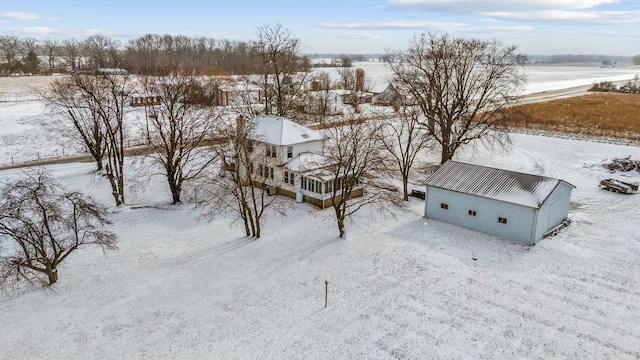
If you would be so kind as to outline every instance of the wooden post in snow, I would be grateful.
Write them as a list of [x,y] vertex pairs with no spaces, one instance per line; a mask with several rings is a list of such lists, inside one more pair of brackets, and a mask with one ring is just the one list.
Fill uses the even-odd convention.
[[329,284],[328,280],[325,280],[325,307],[324,305],[325,309],[328,305],[328,282]]

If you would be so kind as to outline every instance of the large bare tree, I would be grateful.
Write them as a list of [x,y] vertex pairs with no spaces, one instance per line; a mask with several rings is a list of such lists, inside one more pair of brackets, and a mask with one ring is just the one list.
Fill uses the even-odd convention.
[[45,275],[47,284],[52,284],[58,281],[58,267],[75,250],[88,245],[97,245],[105,249],[116,249],[116,236],[107,228],[110,224],[105,208],[92,199],[77,191],[71,191],[64,188],[59,184],[43,169],[26,171],[23,177],[12,181],[4,181],[0,190],[0,244],[3,251],[0,254],[0,287],[14,285],[21,280],[33,283]]
[[65,59],[67,65],[72,72],[75,72],[80,66],[80,61],[82,54],[82,43],[75,39],[71,38],[72,39],[62,40],[62,53]]
[[274,175],[274,169],[277,165],[275,159],[265,154],[266,148],[264,143],[255,141],[261,137],[256,132],[254,124],[241,115],[237,119],[236,124],[229,124],[218,133],[227,141],[214,147],[221,160],[221,166],[219,174],[213,174],[209,176],[204,185],[198,188],[198,202],[206,207],[205,216],[211,218],[224,213],[231,213],[243,223],[246,235],[258,238],[262,236],[263,218],[266,214],[273,213],[285,214],[287,201],[279,196],[273,196],[269,192],[269,186],[279,186],[281,180]]
[[347,117],[341,126],[332,127],[326,130],[327,141],[325,146],[326,168],[332,178],[328,191],[332,197],[331,203],[335,213],[340,237],[346,237],[345,220],[365,206],[370,206],[379,211],[391,213],[390,210],[405,207],[404,203],[398,195],[398,189],[390,182],[394,175],[393,166],[381,139],[385,121],[367,120],[361,117]]
[[125,203],[124,174],[125,146],[125,138],[126,134],[124,121],[131,96],[131,81],[129,75],[120,75],[105,73],[92,75],[88,74],[75,73],[70,76],[70,87],[75,90],[80,98],[84,99],[84,103],[90,114],[100,120],[104,133],[104,139],[106,143],[106,151],[107,163],[104,168],[105,174],[110,183],[116,207]]
[[409,106],[401,106],[398,113],[398,117],[389,121],[387,125],[382,128],[381,135],[382,144],[394,160],[396,169],[400,172],[402,179],[404,200],[408,202],[408,187],[409,175],[417,156],[422,152],[429,148],[431,144],[431,138],[420,123],[420,113],[419,109]]
[[7,63],[7,71],[9,72],[14,71],[18,60],[17,58],[18,52],[20,49],[21,41],[15,36],[0,36],[0,50],[3,56]]
[[455,38],[448,35],[430,34],[416,35],[411,41],[407,51],[387,57],[388,64],[393,74],[393,84],[400,94],[408,98],[421,110],[423,117],[422,125],[441,147],[441,162],[443,163],[452,158],[457,150],[462,146],[479,140],[491,145],[508,143],[509,138],[502,121],[509,117],[512,105],[516,104],[526,79],[517,61],[518,55],[516,46],[505,46],[497,40],[491,41],[475,39]]
[[149,127],[148,140],[153,151],[147,156],[163,168],[172,196],[173,204],[180,202],[183,184],[196,178],[217,159],[215,153],[205,146],[213,140],[214,130],[219,124],[219,115],[214,107],[209,106],[200,102],[200,96],[203,86],[198,79],[192,76],[176,73],[167,76],[146,78],[144,85],[144,99],[152,100],[146,103]]
[[299,97],[305,83],[306,72],[301,72],[300,59],[298,55],[300,48],[300,39],[294,36],[290,30],[283,27],[279,24],[258,27],[258,39],[255,45],[258,58],[258,67],[262,68],[261,79],[258,83],[262,88],[264,93],[265,113],[286,116],[295,110],[296,101]]
[[90,153],[96,164],[98,172],[103,170],[103,160],[106,154],[106,129],[103,121],[96,111],[98,107],[93,97],[85,96],[84,93],[78,91],[77,80],[73,77],[64,77],[53,81],[49,89],[40,93],[42,97],[53,113],[58,115],[67,120],[68,124],[54,124],[48,130],[84,147]]
[[118,42],[106,36],[100,34],[96,34],[89,37],[83,41],[82,46],[83,51],[88,59],[88,66],[92,69],[114,67],[120,66],[120,55],[118,52]]
[[46,55],[47,55],[49,70],[53,70],[56,64],[55,61],[55,57],[59,54],[60,48],[60,43],[57,39],[53,38],[46,38],[43,42],[43,48]]

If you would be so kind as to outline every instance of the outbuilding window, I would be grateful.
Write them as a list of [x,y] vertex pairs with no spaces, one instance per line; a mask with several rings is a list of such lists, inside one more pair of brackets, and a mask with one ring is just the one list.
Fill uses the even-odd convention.
[[443,203],[442,202],[440,206],[442,209],[446,209],[444,210],[448,209],[448,204]]
[[470,210],[469,209],[468,214],[472,216],[476,216],[477,214],[475,210]]
[[503,224],[507,224],[507,219],[505,218],[499,217],[498,220],[498,222]]

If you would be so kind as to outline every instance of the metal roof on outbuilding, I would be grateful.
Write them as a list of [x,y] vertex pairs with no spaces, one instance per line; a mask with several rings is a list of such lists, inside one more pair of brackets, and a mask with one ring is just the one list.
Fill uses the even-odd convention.
[[576,187],[562,180],[558,179],[477,165],[453,161],[448,161],[424,181],[426,186],[439,188],[521,205],[533,208],[539,208],[562,181],[574,189]]

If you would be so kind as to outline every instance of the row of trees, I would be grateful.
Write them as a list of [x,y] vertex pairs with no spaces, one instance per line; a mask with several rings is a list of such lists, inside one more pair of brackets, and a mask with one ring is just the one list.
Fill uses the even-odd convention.
[[[132,73],[144,75],[158,75],[177,70],[187,73],[208,75],[243,74],[261,74],[264,70],[261,59],[263,47],[262,39],[247,42],[201,37],[194,38],[181,35],[172,35],[146,34],[123,44],[106,36],[97,34],[83,40],[71,39],[59,40],[51,37],[41,40],[29,37],[23,38],[8,35],[0,36],[0,59],[5,61],[0,67],[0,76],[18,72],[36,74],[46,74],[54,71],[61,72],[84,70],[93,70],[99,68],[123,68]],[[296,52],[296,70],[311,69],[309,56],[299,56]],[[271,30],[279,27],[266,26],[260,29]]]
[[[125,204],[125,145],[129,135],[125,121],[132,95],[161,99],[159,103],[146,104],[147,123],[143,132],[149,145],[147,158],[167,181],[174,203],[181,203],[187,187],[188,199],[206,207],[209,217],[231,212],[243,224],[247,236],[260,237],[264,215],[274,212],[286,213],[286,201],[270,195],[263,181],[272,176],[265,169],[273,166],[271,157],[260,156],[254,140],[258,137],[248,120],[259,112],[286,115],[296,110],[288,105],[294,95],[286,75],[294,72],[299,40],[279,26],[259,28],[259,51],[264,72],[262,85],[270,96],[260,108],[249,106],[234,109],[213,107],[196,100],[201,84],[191,73],[176,71],[160,76],[135,76],[109,73],[87,74],[77,72],[53,82],[50,92],[44,94],[51,108],[67,119],[71,130],[66,134],[83,142],[94,158],[97,167],[108,179],[116,206]],[[423,34],[413,38],[407,51],[389,54],[388,63],[393,75],[392,84],[397,91],[399,106],[394,120],[356,111],[343,115],[335,125],[325,130],[326,141],[324,169],[331,180],[332,203],[340,236],[346,236],[345,220],[366,205],[384,211],[404,207],[408,198],[408,182],[410,172],[420,152],[439,150],[442,163],[450,160],[461,147],[478,141],[490,145],[505,145],[510,140],[501,122],[509,116],[524,79],[518,67],[516,48],[493,41],[452,38],[446,35]],[[11,182],[3,196],[10,202],[0,204],[2,214],[13,214],[8,217],[0,217],[0,235],[14,240],[19,246],[0,262],[0,269],[11,269],[1,274],[18,274],[26,268],[47,273],[50,284],[58,279],[51,272],[57,268],[56,257],[66,257],[64,250],[55,250],[53,257],[38,255],[38,246],[23,248],[24,235],[12,227],[14,223],[21,224],[30,219],[50,219],[56,207],[43,207],[39,197],[26,197],[25,193],[13,193],[21,187]],[[93,239],[77,231],[77,222],[64,220],[64,224],[44,235],[32,231],[28,234],[53,245],[59,243],[55,234],[71,230],[71,238]],[[107,248],[114,246],[113,236],[101,231],[88,232],[103,239],[95,242]],[[16,212],[21,208],[16,199],[25,197],[35,210]],[[398,190],[391,181],[399,173],[402,177],[403,197],[398,196]],[[86,222],[96,221],[103,226],[107,218],[93,214]],[[98,210],[78,206],[83,213],[102,214]],[[23,251],[25,261],[9,260]],[[38,188],[49,180],[30,181]],[[364,189],[363,196],[351,198],[358,189]],[[74,197],[64,192],[56,192],[66,199]],[[63,203],[60,197],[52,197],[52,203]],[[228,171],[229,176],[220,176],[220,172]],[[32,265],[36,257],[41,266]]]

